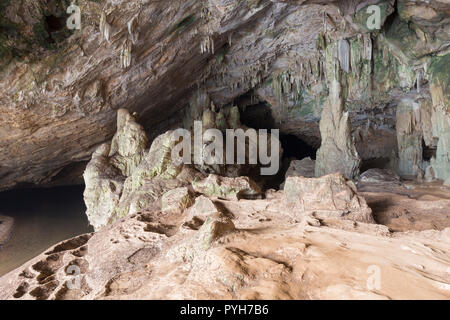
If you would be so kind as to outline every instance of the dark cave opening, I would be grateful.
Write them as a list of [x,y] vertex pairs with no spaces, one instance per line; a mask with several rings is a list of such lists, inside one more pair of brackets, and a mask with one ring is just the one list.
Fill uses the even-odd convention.
[[294,135],[288,134],[280,134],[280,140],[283,150],[283,158],[294,158],[300,160],[304,158],[309,157],[314,160],[316,159],[316,154],[317,150],[309,145],[298,137]]
[[424,140],[422,140],[422,155],[423,161],[429,161],[432,159],[430,158],[436,157],[436,153],[437,149],[436,147],[431,147],[426,145]]
[[69,16],[63,15],[59,17],[51,14],[46,16],[45,17],[45,29],[48,35],[45,40],[50,45],[54,45],[63,41],[70,36],[71,32],[66,26],[66,21]]
[[45,20],[47,27],[48,32],[51,33],[61,31],[64,27],[65,19],[66,18],[62,17],[59,18],[53,15],[50,15],[45,17]]
[[[241,123],[251,128],[258,129],[280,129],[280,135],[279,137],[283,153],[282,159],[280,159],[280,167],[277,175],[271,176],[265,176],[263,179],[264,188],[269,189],[279,189],[281,184],[284,182],[286,173],[292,160],[300,160],[309,157],[315,161],[317,149],[311,146],[306,142],[294,134],[283,133],[283,129],[276,126],[276,123],[272,115],[272,111],[270,105],[263,103],[258,103],[239,108],[241,109]],[[246,98],[246,100],[250,99],[247,95],[242,99]]]
[[264,103],[259,103],[257,104],[248,106],[241,108],[240,118],[242,123],[247,126],[251,128],[258,129],[272,129],[276,128],[275,120],[272,115],[272,111],[270,106]]
[[[256,129],[276,129],[275,121],[272,115],[272,111],[270,106],[264,103],[260,103],[258,104],[244,107],[241,113],[241,122],[248,127]],[[297,136],[292,134],[283,133],[282,127],[280,130],[280,142],[283,149],[283,158],[294,158],[300,160],[304,158],[309,157],[314,160],[316,159],[316,154],[317,150],[306,142]]]
[[366,159],[362,160],[360,169],[360,173],[362,173],[370,169],[374,169],[377,168],[381,169],[388,168],[389,166],[390,160],[391,162],[390,158],[384,157],[380,158],[378,158]]

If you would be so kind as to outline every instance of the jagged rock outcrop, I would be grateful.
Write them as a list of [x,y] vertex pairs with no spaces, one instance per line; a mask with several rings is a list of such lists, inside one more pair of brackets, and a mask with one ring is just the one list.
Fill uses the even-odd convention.
[[327,216],[335,217],[368,223],[375,223],[371,210],[362,196],[358,195],[356,187],[353,182],[348,180],[341,174],[337,173],[316,178],[294,177],[287,177],[284,189],[288,205],[294,209],[295,214],[300,217],[304,217],[313,212],[316,217]]
[[180,188],[176,188],[169,191],[164,194],[161,199],[161,208],[163,213],[178,212],[182,212],[194,203],[194,198],[192,192],[186,187],[182,187]]

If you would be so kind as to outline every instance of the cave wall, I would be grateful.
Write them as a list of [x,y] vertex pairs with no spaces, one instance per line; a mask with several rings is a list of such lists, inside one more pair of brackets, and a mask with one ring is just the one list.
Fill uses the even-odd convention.
[[[67,2],[18,0],[2,0],[0,7],[0,34],[3,40],[0,49],[0,147],[0,190],[22,183],[46,184],[63,172],[65,167],[88,160],[96,146],[112,138],[116,128],[115,117],[118,108],[126,108],[138,113],[151,138],[168,129],[186,125],[186,114],[195,119],[200,112],[191,110],[209,108],[211,102],[218,108],[231,106],[244,95],[250,95],[253,103],[261,102],[270,105],[275,123],[284,133],[295,135],[316,148],[322,144],[319,123],[325,102],[330,97],[327,67],[333,60],[327,53],[327,46],[345,41],[339,61],[343,74],[341,84],[352,133],[361,160],[386,159],[397,169],[410,159],[401,151],[410,148],[396,129],[398,106],[410,100],[412,106],[420,105],[420,118],[415,118],[412,130],[422,137],[426,146],[436,147],[436,156],[430,160],[431,168],[423,161],[418,161],[415,173],[428,170],[441,179],[449,179],[450,123],[448,76],[449,19],[450,5],[444,1],[307,1],[232,0],[188,1],[78,1],[82,14],[82,29],[73,31],[59,30],[54,19],[63,17]],[[368,17],[366,9],[373,3],[381,7],[381,30],[368,30],[365,22]],[[211,101],[194,106],[193,97],[205,91]]]

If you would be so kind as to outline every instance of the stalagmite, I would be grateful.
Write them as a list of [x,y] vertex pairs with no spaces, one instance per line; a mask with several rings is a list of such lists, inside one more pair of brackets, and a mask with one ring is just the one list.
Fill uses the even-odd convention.
[[330,94],[323,107],[322,116],[320,123],[320,131],[322,139],[322,143],[317,153],[317,157],[315,171],[315,175],[318,177],[331,173],[340,172],[350,179],[358,177],[361,160],[356,149],[354,140],[351,134],[349,115],[345,110],[345,104],[341,84],[341,73],[338,60],[336,58],[338,54],[338,48],[334,43],[329,49],[333,57],[333,64],[328,77],[330,81],[329,86],[330,90]]
[[408,98],[404,98],[397,107],[396,123],[398,146],[398,160],[397,171],[402,176],[415,178],[420,172],[422,164],[422,144],[423,136],[420,121],[420,104],[412,99]]

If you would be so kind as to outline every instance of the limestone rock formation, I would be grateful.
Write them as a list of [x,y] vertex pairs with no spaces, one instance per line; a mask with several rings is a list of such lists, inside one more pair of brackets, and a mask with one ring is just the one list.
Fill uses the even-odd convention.
[[[46,0],[0,1],[0,191],[23,184],[49,185],[76,181],[84,167],[86,215],[96,231],[60,242],[0,279],[0,299],[374,299],[449,299],[450,275],[447,271],[450,259],[450,98],[449,83],[450,5],[448,1],[382,0],[249,0],[195,0],[173,1],[126,0],[76,1],[82,13],[81,29],[66,29],[68,1]],[[282,137],[293,136],[317,151],[317,161],[307,158],[291,161],[285,177],[284,190],[266,190],[272,181],[253,172],[262,165],[182,163],[171,158],[180,140],[176,128],[195,131],[195,121],[201,121],[202,129],[279,129]],[[368,270],[376,269],[387,275],[379,288],[368,287]],[[0,215],[0,245],[11,229],[12,221]],[[213,139],[204,138],[200,154],[183,154],[186,158],[205,157]],[[380,11],[380,21],[375,21],[367,9],[374,4]],[[282,141],[290,151],[302,151],[287,140]],[[273,176],[277,188],[284,176]],[[360,167],[371,168],[360,176]]]
[[135,118],[129,114],[129,111],[125,109],[119,109],[117,115],[117,131],[112,140],[109,156],[110,160],[115,167],[120,169],[123,176],[129,176],[141,162],[145,152],[149,146],[149,142],[144,129],[139,123],[137,123]]
[[[0,6],[0,88],[4,94],[0,98],[0,143],[3,151],[0,155],[0,189],[7,189],[21,183],[45,184],[56,183],[74,183],[73,168],[83,168],[99,145],[111,139],[116,129],[116,111],[121,108],[138,112],[151,140],[163,132],[188,123],[187,114],[198,116],[195,104],[198,93],[205,92],[213,104],[220,123],[224,123],[221,113],[226,107],[237,106],[240,110],[257,105],[269,106],[274,124],[282,133],[295,135],[317,149],[321,144],[319,125],[324,103],[333,91],[329,83],[327,49],[333,43],[338,44],[332,59],[343,69],[342,90],[357,151],[363,161],[381,160],[388,161],[397,142],[395,119],[397,102],[414,91],[433,101],[432,144],[438,149],[432,165],[438,179],[448,179],[448,65],[449,4],[443,1],[337,1],[333,0],[313,1],[254,1],[190,0],[180,3],[114,0],[97,1],[79,0],[77,4],[82,12],[81,30],[66,29],[68,1],[4,1]],[[380,28],[369,28],[369,5],[380,6]],[[337,156],[342,156],[346,147],[338,145]],[[317,170],[322,170],[321,159]]]
[[319,216],[328,215],[361,222],[370,223],[374,223],[372,212],[363,197],[358,195],[356,187],[353,182],[346,179],[342,174],[337,173],[317,178],[293,177],[287,177],[284,189],[287,203],[299,212],[300,216],[313,212]]
[[108,156],[110,151],[110,144],[103,144],[95,151],[84,173],[85,184],[84,199],[87,209],[86,214],[91,225],[96,229],[107,224],[112,213],[116,208],[119,202],[125,179],[120,170],[110,164]]
[[209,216],[199,230],[198,240],[199,244],[204,251],[210,248],[214,241],[234,231],[236,227],[230,218],[220,213],[214,213]]
[[399,156],[398,171],[400,175],[407,177],[416,177],[419,173],[421,169],[423,159],[422,158],[423,151],[422,148],[422,144],[423,138],[421,126],[420,111],[420,105],[410,100],[403,100],[397,107],[397,126],[396,124],[397,131]]
[[[315,175],[318,177],[332,173],[339,172],[345,175],[348,179],[352,179],[358,176],[361,160],[357,151],[354,140],[351,133],[349,114],[345,110],[344,99],[342,93],[341,75],[340,65],[334,56],[332,56],[331,69],[328,70],[331,78],[330,87],[330,94],[323,107],[322,116],[320,123],[320,129],[322,140],[321,146],[317,152],[317,156],[315,168]],[[330,46],[331,56],[335,54],[335,46]]]
[[167,213],[174,211],[177,212],[183,212],[187,208],[192,205],[194,201],[192,193],[187,187],[183,187],[179,188],[176,188],[169,191],[164,194],[161,199],[161,204],[162,212]]
[[130,175],[141,161],[148,145],[148,141],[144,130],[129,113],[128,110],[122,109],[118,111],[117,120],[117,132],[111,143],[101,145],[94,153],[91,160],[84,173],[84,177],[86,188],[84,193],[84,197],[87,208],[86,213],[90,222],[96,229],[108,223],[112,213],[115,211],[120,199],[126,177]]

